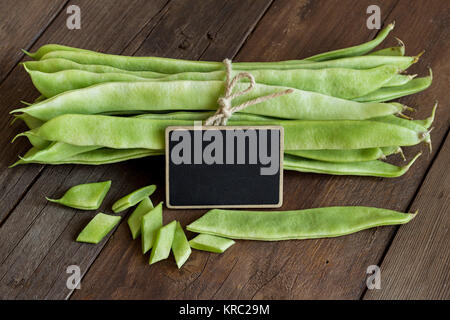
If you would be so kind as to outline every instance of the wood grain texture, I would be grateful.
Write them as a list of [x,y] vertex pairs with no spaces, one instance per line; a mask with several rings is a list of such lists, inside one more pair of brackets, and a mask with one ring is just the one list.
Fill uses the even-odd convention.
[[[78,30],[69,30],[66,26],[67,15],[64,9],[30,50],[35,51],[42,45],[48,43],[56,43],[102,51],[109,51],[113,53],[121,53],[127,44],[142,28],[150,20],[165,6],[166,0],[151,1],[135,0],[127,2],[109,2],[89,1],[85,0],[76,2],[82,13],[82,28]],[[11,117],[7,113],[21,105],[20,100],[32,101],[39,95],[25,71],[21,66],[16,66],[6,80],[0,84],[0,107],[4,116],[0,118],[0,126],[7,129],[0,137],[0,145],[8,151],[0,153],[0,208],[0,225],[40,174],[43,166],[21,166],[11,169],[7,167],[17,160],[17,156],[25,153],[30,146],[26,139],[18,139],[14,144],[10,143],[14,136],[26,130],[26,126],[21,121],[17,121],[10,127]]]
[[[26,282],[43,260],[59,253],[53,246],[71,221],[72,214],[51,216],[55,211],[48,210],[44,197],[62,189],[52,189],[51,185],[67,189],[70,185],[61,185],[61,182],[69,179],[63,177],[73,171],[75,166],[52,167],[48,173],[41,176],[44,166],[34,165],[7,169],[8,165],[15,161],[18,154],[22,154],[30,146],[24,140],[10,145],[12,137],[26,128],[18,121],[8,130],[8,134],[0,136],[0,144],[9,150],[0,155],[1,196],[0,231],[0,297],[7,299],[13,299],[20,293],[22,297],[45,297],[46,284],[58,292],[51,297],[63,298],[68,294],[59,287],[65,288],[65,281],[53,283],[54,279],[61,276],[67,277],[66,273],[52,273],[49,277],[49,270],[56,270],[57,261],[52,261],[46,265],[42,276],[46,279],[47,283]],[[122,47],[140,31],[142,27],[165,6],[166,1],[149,1],[142,0],[125,3],[81,1],[77,2],[82,12],[82,30],[68,30],[65,23],[67,15],[63,11],[40,38],[33,50],[46,43],[61,43],[98,50],[107,50],[114,43],[122,43]],[[18,65],[0,87],[1,108],[4,114],[15,107],[20,99],[32,100],[37,94],[23,69]],[[89,264],[103,245],[100,245],[92,250],[91,256],[80,250],[80,264],[84,263]],[[77,181],[83,181],[81,173],[86,169],[90,172],[95,168],[79,168],[74,175],[79,177]],[[88,216],[83,216],[73,230],[80,231]],[[61,243],[63,249],[59,251],[72,260],[71,251]],[[1,117],[1,125],[7,128],[10,117]],[[23,290],[33,285],[37,288],[32,291]],[[39,273],[31,279],[38,281]],[[24,193],[28,194],[19,204]],[[64,211],[57,207],[59,214]],[[117,47],[115,53],[121,53]],[[118,29],[124,32],[118,34]],[[72,246],[77,245],[72,240]],[[32,188],[35,182],[37,187]],[[68,264],[60,266],[65,268]]]
[[[146,264],[147,257],[142,257],[139,242],[130,243],[129,229],[123,223],[116,232],[114,237],[93,265],[82,285],[82,289],[73,295],[73,299],[94,298],[163,298],[167,299],[182,298],[216,299],[263,298],[333,298],[337,297],[358,298],[364,287],[363,274],[368,262],[380,258],[394,228],[387,228],[382,232],[378,229],[336,239],[268,243],[241,241],[221,256],[196,251],[181,270],[177,270],[172,261],[165,261],[151,267]],[[414,183],[414,177],[408,175],[398,180],[351,177],[337,177],[291,173],[285,173],[285,201],[283,209],[295,209],[329,205],[358,204],[377,205],[381,198],[366,199],[368,191],[385,196],[384,205],[390,207],[397,199],[393,192],[398,185]],[[272,39],[279,39],[285,23],[292,24],[294,20],[299,24],[319,27],[323,24],[316,20],[320,13],[311,14],[312,20],[295,20],[304,7],[300,1],[297,8],[292,8],[292,2],[275,2],[266,14],[238,55],[240,60],[246,60],[245,55],[264,47],[264,53],[259,60],[272,53],[271,60],[277,60],[276,52],[285,58],[287,53],[270,44]],[[178,219],[184,225],[202,215],[205,211],[164,210],[165,220]],[[299,33],[295,29],[283,39],[289,43],[296,40],[298,50],[322,45],[321,41],[312,39],[309,43],[299,43]],[[412,187],[409,195],[405,193],[401,200],[405,208],[413,192]],[[360,2],[347,2],[345,9],[350,11]],[[360,41],[368,40],[368,32],[361,29]],[[264,30],[265,28],[276,28],[271,39]],[[283,16],[275,23],[270,17],[278,15]],[[348,274],[355,275],[352,282],[348,284]],[[164,198],[157,195],[153,198],[156,203]],[[350,41],[354,33],[341,41]],[[365,10],[364,3],[358,9]],[[104,273],[112,276],[105,278]],[[353,26],[349,21],[347,27]],[[317,11],[323,10],[318,6]]]
[[[72,299],[120,299],[266,299],[335,298],[358,299],[365,290],[366,267],[379,262],[397,227],[376,228],[340,238],[302,241],[289,241],[274,243],[247,241],[241,241],[221,255],[195,251],[181,270],[177,270],[174,262],[169,259],[152,266],[147,265],[148,257],[141,256],[139,240],[132,242],[126,225],[122,224],[96,261],[82,283],[82,288],[74,293]],[[357,27],[352,19],[342,19],[348,14],[360,19],[362,25],[365,20],[355,12],[364,12],[368,4],[360,1],[339,2],[339,8],[334,1],[320,6],[307,2],[275,1],[239,53],[239,60],[277,60],[297,57],[360,42],[368,39],[370,32]],[[406,210],[425,173],[431,158],[423,157],[404,177],[392,180],[388,179],[351,177],[337,177],[285,172],[285,201],[283,209],[296,209],[334,205],[367,205]],[[405,25],[402,32],[394,32],[398,37],[408,36],[408,48],[426,47],[431,51],[426,62],[439,65],[444,63],[445,52],[435,42],[443,38],[442,32],[425,22],[439,14],[438,2],[432,2],[432,10],[428,9],[415,25],[420,25],[427,37],[413,38],[407,15],[398,13],[394,16],[385,17],[388,21],[397,20],[397,25]],[[419,116],[427,116],[436,97],[446,100],[443,88],[446,82],[438,78],[430,91],[404,99],[419,107]],[[176,219],[184,225],[202,215],[204,211],[164,210],[165,222]],[[440,110],[433,139],[438,146],[448,127],[448,116]],[[395,2],[383,2],[382,9],[388,12],[395,6]],[[162,193],[152,196],[155,202],[163,200]],[[321,38],[334,39],[333,45],[328,46]],[[420,64],[416,70],[426,73],[426,64]],[[425,147],[419,146],[407,152],[408,156]],[[323,20],[324,11],[328,13],[326,24]],[[310,29],[314,35],[307,36]],[[284,48],[279,43],[288,44]],[[387,42],[386,46],[394,44]]]
[[[389,23],[388,15],[398,2],[397,0],[389,1],[366,1],[348,0],[344,1],[334,0],[317,1],[309,0],[294,1],[286,0],[276,0],[240,52],[237,57],[241,61],[273,61],[299,59],[327,51],[357,45],[374,37],[379,30],[367,30],[366,25],[366,9],[369,4],[379,5],[382,13],[382,20]],[[383,45],[396,43],[394,39],[388,39]]]
[[411,207],[413,211],[420,211],[413,222],[401,228],[395,238],[380,266],[381,276],[381,289],[368,290],[363,299],[435,299],[450,300],[450,251],[449,247],[450,241],[450,172],[447,167],[450,162],[450,135],[448,135],[445,143],[431,169]]
[[40,168],[36,167],[31,170],[8,170],[7,166],[13,163],[16,155],[24,152],[24,145],[20,143],[13,145],[9,144],[20,126],[23,131],[23,127],[16,122],[12,128],[8,125],[12,119],[7,113],[14,107],[18,105],[20,100],[28,98],[26,92],[34,92],[30,82],[25,76],[12,82],[4,83],[5,78],[14,78],[14,72],[10,73],[18,63],[25,56],[21,49],[29,49],[53,21],[56,14],[62,11],[67,1],[55,1],[39,0],[33,1],[20,0],[16,1],[0,1],[0,61],[3,61],[0,65],[0,109],[4,115],[0,121],[1,128],[6,128],[0,138],[0,145],[8,150],[0,155],[0,203],[2,208],[0,212],[0,225],[9,212],[17,203],[30,184],[39,172]]
[[[149,172],[147,166],[164,168],[159,157],[151,160],[130,162],[109,166],[94,167],[84,166],[61,166],[45,168],[19,204],[8,217],[0,229],[0,239],[4,240],[0,246],[1,261],[0,272],[0,297],[7,299],[39,298],[56,299],[65,298],[72,292],[65,287],[68,275],[65,271],[68,266],[74,264],[79,265],[83,275],[87,271],[107,240],[96,246],[76,243],[74,239],[94,213],[79,212],[47,204],[43,195],[57,196],[55,192],[83,182],[105,180],[107,176],[114,181],[109,195],[115,199],[137,188],[155,181],[162,181],[164,174],[163,170],[143,175],[142,172]],[[207,39],[207,30],[213,30],[215,22],[222,24],[222,18],[228,17],[232,23],[231,12],[237,12],[248,7],[252,8],[253,15],[247,15],[247,25],[252,27],[256,22],[252,18],[258,20],[271,1],[261,1],[254,5],[249,1],[232,1],[224,5],[216,1],[199,1],[198,12],[199,17],[209,17],[209,22],[201,32],[203,36],[200,41]],[[131,32],[147,32],[146,27],[153,24],[156,18],[159,22],[153,25],[156,31],[160,25],[171,21],[168,17],[160,21],[157,17],[167,11],[161,2],[160,8],[152,11],[156,14],[146,24],[136,19],[135,24],[129,24],[130,30],[123,34],[129,37]],[[99,30],[94,33],[98,40],[86,39],[86,44],[75,44],[76,46],[87,47],[104,44],[105,48],[112,40]],[[186,10],[192,5],[192,1],[178,1],[175,7],[179,7],[176,19],[186,14]],[[105,10],[117,10],[117,14],[143,10],[142,6],[135,3],[132,10],[123,8],[106,8]],[[163,30],[168,38],[160,41],[179,40],[169,36],[171,27]],[[110,200],[102,210],[108,213],[113,200]],[[90,19],[92,25],[99,25],[94,15]],[[109,30],[112,21],[106,21],[105,29]],[[209,40],[201,44],[206,47],[211,45]],[[161,31],[154,34],[154,37],[161,37]],[[176,46],[182,54],[186,51]],[[107,51],[101,47],[94,50]],[[236,28],[242,26],[236,21]],[[60,29],[55,26],[55,34]],[[233,33],[233,40],[238,37]],[[139,38],[136,34],[132,39]],[[244,31],[242,37],[247,36]],[[49,33],[54,29],[49,28]],[[226,12],[226,16],[221,15]]]
[[3,61],[0,65],[0,84],[17,63],[23,58],[24,54],[20,49],[29,49],[31,46],[41,34],[53,21],[54,17],[60,12],[68,0],[61,1],[57,0],[35,0],[33,1],[21,0],[15,1],[0,1],[0,61]]
[[[293,299],[332,298],[359,299],[364,291],[367,265],[379,264],[398,227],[376,228],[340,238],[297,241],[270,242],[240,241],[221,255],[195,251],[180,271],[171,258],[149,267],[148,257],[141,254],[140,241],[132,241],[124,219],[112,237],[97,246],[75,243],[74,238],[93,214],[60,207],[44,201],[43,195],[57,196],[72,185],[89,181],[113,180],[112,188],[101,209],[108,213],[111,205],[118,197],[146,184],[156,183],[159,187],[152,199],[155,204],[164,199],[164,162],[161,157],[137,160],[119,164],[98,167],[70,166],[41,167],[32,165],[8,171],[3,168],[26,144],[18,143],[1,156],[1,189],[9,195],[0,199],[1,208],[14,209],[0,228],[0,298],[68,298],[72,292],[65,287],[67,265],[80,265],[84,277],[80,289],[72,295],[72,299]],[[297,58],[366,41],[374,36],[376,32],[365,29],[366,9],[369,4],[380,4],[384,21],[396,20],[397,26],[393,33],[407,43],[407,53],[415,54],[425,47],[427,53],[411,72],[426,73],[426,66],[431,65],[435,70],[435,80],[432,87],[425,92],[400,100],[418,109],[417,118],[427,117],[436,98],[445,106],[450,102],[446,93],[448,81],[448,31],[445,27],[449,15],[440,1],[419,2],[395,1],[275,1],[266,12],[271,1],[234,1],[224,3],[210,0],[192,5],[193,1],[172,1],[153,7],[152,2],[128,2],[127,7],[109,8],[111,17],[90,9],[91,32],[74,35],[63,29],[64,17],[58,17],[43,35],[39,43],[63,41],[68,44],[116,53],[216,60],[231,57],[241,60],[276,60]],[[433,157],[422,157],[405,176],[395,179],[333,176],[287,172],[284,177],[285,201],[282,209],[298,209],[334,205],[368,205],[407,211]],[[22,97],[31,98],[33,94],[32,86],[22,71],[14,70],[0,89],[1,106],[5,113]],[[164,210],[164,223],[177,219],[183,226],[204,214],[205,210]],[[449,114],[442,107],[438,112],[432,137],[437,151],[449,127]],[[147,16],[129,26],[134,10],[146,11],[143,5],[148,5]],[[410,157],[425,145],[407,149],[406,155]],[[85,3],[96,8],[106,6],[103,2]],[[16,124],[9,130],[15,133],[24,128]],[[109,20],[98,26],[97,15]],[[113,26],[118,20],[122,24],[119,29]],[[394,45],[392,37],[385,46]],[[26,89],[17,88],[17,82]],[[0,145],[6,146],[7,138]]]

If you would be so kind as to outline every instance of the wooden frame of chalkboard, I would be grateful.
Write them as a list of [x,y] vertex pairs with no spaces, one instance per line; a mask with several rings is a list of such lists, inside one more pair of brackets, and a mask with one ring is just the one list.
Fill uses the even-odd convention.
[[[199,127],[189,126],[170,126],[165,129],[165,171],[166,175],[165,179],[166,187],[165,185],[166,197],[166,206],[170,209],[196,209],[219,208],[281,208],[283,201],[283,170],[284,148],[284,128],[281,126],[272,126],[269,125],[265,126],[203,126]],[[169,147],[169,133],[177,129],[190,130],[200,130],[204,131],[209,129],[224,130],[246,129],[267,130],[277,130],[280,132],[279,139],[280,152],[279,157],[279,173],[278,171],[279,178],[278,182],[279,186],[278,200],[276,203],[264,204],[240,204],[236,205],[220,204],[184,205],[173,205],[170,200],[170,184],[169,155],[170,148]]]

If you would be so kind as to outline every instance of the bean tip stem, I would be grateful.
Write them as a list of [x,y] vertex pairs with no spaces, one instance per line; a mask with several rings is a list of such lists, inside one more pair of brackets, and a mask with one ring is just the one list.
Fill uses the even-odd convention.
[[404,42],[400,39],[396,37],[394,37],[396,40],[399,46],[403,47],[404,49],[405,47],[405,46]]
[[20,133],[18,134],[12,139],[11,143],[14,143],[15,140],[20,137],[25,136],[27,135],[24,133]]
[[11,126],[17,121],[18,117],[14,115],[12,120],[10,122],[10,126]]
[[24,162],[20,160],[18,160],[12,164],[8,166],[8,168],[12,168],[17,166],[18,165],[22,164]]
[[419,212],[419,210],[417,210],[413,213],[410,213],[411,217],[411,220],[415,218]]
[[433,149],[432,148],[432,144],[431,139],[430,139],[426,141],[426,143],[428,146],[429,151],[429,155],[428,156],[431,154],[432,154]]
[[420,140],[421,138],[422,140],[428,137],[433,129],[435,128],[433,127],[431,127],[428,131],[419,133]]
[[412,118],[406,115],[401,112],[398,112],[397,115],[402,118],[409,120],[412,120]]
[[428,67],[429,72],[429,76],[431,80],[433,79],[433,75],[431,67]]
[[24,49],[21,49],[22,52],[26,55],[34,59],[34,55],[28,51]]
[[406,161],[406,158],[401,147],[398,147],[397,151],[395,152],[399,154],[400,154],[403,160]]
[[418,54],[419,55],[414,56],[413,63],[414,63],[418,62],[420,58],[425,52],[425,50],[423,50],[423,51]]
[[408,106],[406,105],[402,105],[404,111],[405,110],[411,112],[416,112],[416,109]]

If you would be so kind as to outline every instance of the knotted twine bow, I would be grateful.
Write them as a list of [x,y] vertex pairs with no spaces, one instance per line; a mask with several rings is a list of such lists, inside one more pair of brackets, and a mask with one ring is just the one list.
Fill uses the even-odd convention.
[[[273,93],[269,95],[259,97],[245,102],[236,106],[232,107],[230,102],[235,98],[243,95],[254,89],[255,84],[255,80],[253,75],[247,72],[241,72],[231,79],[232,73],[231,60],[225,59],[223,62],[226,68],[226,88],[225,95],[217,100],[220,107],[215,114],[208,118],[205,122],[206,126],[216,125],[217,126],[224,126],[233,113],[240,111],[251,105],[252,105],[293,92],[293,90],[289,89],[282,91]],[[232,92],[235,85],[243,78],[247,78],[250,80],[250,84],[247,89],[233,93]]]

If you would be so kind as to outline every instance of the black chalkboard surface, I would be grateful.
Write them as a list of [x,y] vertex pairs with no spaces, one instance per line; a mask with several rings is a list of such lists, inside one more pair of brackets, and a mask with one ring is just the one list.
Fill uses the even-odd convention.
[[283,128],[278,126],[222,126],[214,127],[166,127],[166,203],[169,208],[276,208],[282,206],[283,158]]

